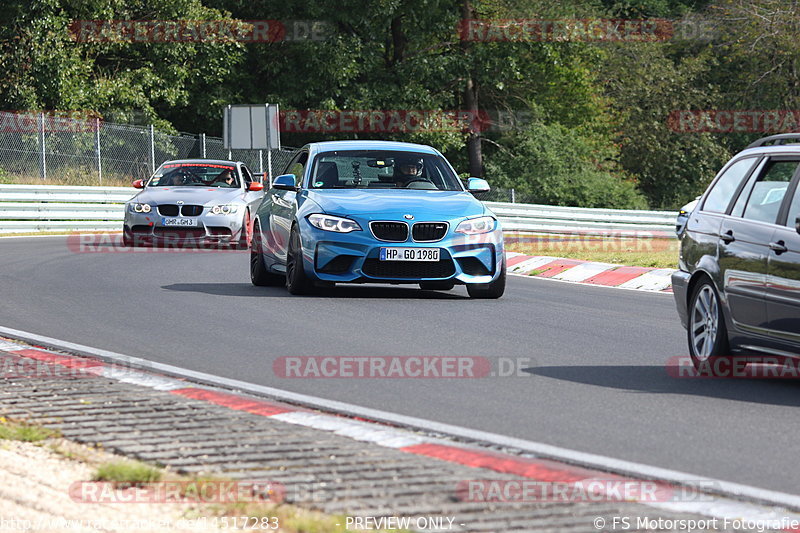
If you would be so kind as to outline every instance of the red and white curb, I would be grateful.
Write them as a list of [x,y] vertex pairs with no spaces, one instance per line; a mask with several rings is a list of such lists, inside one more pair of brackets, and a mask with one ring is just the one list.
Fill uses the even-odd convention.
[[[142,360],[117,353],[119,361],[108,361],[108,351],[95,350],[105,360],[57,353],[40,346],[31,346],[10,338],[0,337],[0,350],[48,365],[55,365],[150,388],[229,408],[333,433],[356,440],[467,466],[521,477],[543,482],[578,483],[593,479],[625,483],[636,483],[645,480],[655,481],[661,489],[678,492],[681,480],[697,482],[696,476],[510,438],[382,412],[356,406],[349,406],[359,419],[321,412],[284,402],[257,398],[190,381],[200,376],[207,383],[212,376],[183,369],[184,377],[177,377],[178,368],[151,362],[152,367],[168,367],[173,377],[131,368],[131,364]],[[653,501],[636,497],[632,501],[655,508],[675,512],[696,514],[729,521],[738,520],[763,523],[800,523],[800,514],[786,511],[784,507],[800,509],[800,497],[706,478],[703,485],[716,487],[718,491],[767,502],[767,505],[746,502],[726,496],[707,494],[699,501]],[[547,455],[576,463],[595,463],[600,469],[563,462],[550,458],[504,453],[473,446],[455,444],[450,439],[433,437],[361,417],[358,411],[375,413],[378,420],[395,418],[420,429],[465,436],[503,446],[516,442],[529,444],[518,449],[538,447]],[[259,386],[217,378],[224,385],[239,383],[245,389]],[[29,341],[36,337],[54,342],[59,341],[19,331]],[[83,353],[93,348],[60,341],[64,346],[79,347]],[[316,398],[318,404],[348,405]],[[7,334],[18,331],[0,327],[0,333]],[[303,396],[304,403],[309,404],[313,397]],[[285,391],[285,396],[302,397]],[[798,527],[782,531],[800,531]],[[615,470],[624,472],[620,474],[608,473]]]
[[672,292],[671,283],[671,276],[675,269],[638,267],[561,258],[549,256],[533,256],[512,252],[506,252],[508,272],[520,275],[594,285],[655,292]]

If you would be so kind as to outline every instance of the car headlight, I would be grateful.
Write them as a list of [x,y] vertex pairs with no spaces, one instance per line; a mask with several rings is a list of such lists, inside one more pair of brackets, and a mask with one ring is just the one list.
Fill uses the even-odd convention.
[[360,231],[361,229],[358,223],[350,219],[336,216],[320,214],[313,214],[308,217],[308,221],[315,227],[322,230],[343,233],[348,233],[354,231]]
[[152,209],[151,205],[146,203],[129,203],[129,208],[132,212],[139,213],[150,213]]
[[239,206],[235,205],[228,204],[224,205],[216,205],[211,208],[210,214],[215,215],[227,215],[234,214],[239,210]]
[[455,232],[470,235],[487,233],[493,231],[496,227],[496,220],[490,216],[482,216],[480,217],[465,220],[460,223],[455,230]]

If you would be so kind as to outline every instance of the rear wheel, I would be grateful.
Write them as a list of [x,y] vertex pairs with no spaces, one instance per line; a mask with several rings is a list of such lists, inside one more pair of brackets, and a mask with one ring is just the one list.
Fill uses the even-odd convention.
[[260,229],[253,232],[253,236],[251,244],[250,263],[250,272],[252,284],[258,286],[277,286],[283,283],[284,279],[283,275],[271,273],[266,267],[263,252],[263,246]]
[[689,304],[688,340],[690,355],[695,368],[703,374],[713,373],[713,369],[717,368],[716,362],[730,357],[726,326],[718,294],[710,279],[704,279],[695,286]]
[[489,283],[483,284],[467,284],[467,290],[470,297],[477,299],[496,299],[501,297],[504,293],[506,282],[506,268],[505,261],[503,261],[501,271],[497,279]]
[[314,288],[313,282],[306,275],[303,263],[302,250],[299,232],[295,226],[291,231],[287,254],[286,277],[286,285],[287,289],[291,294],[298,295],[309,294]]
[[421,289],[426,290],[438,290],[445,291],[453,289],[456,283],[452,281],[424,281],[419,284]]

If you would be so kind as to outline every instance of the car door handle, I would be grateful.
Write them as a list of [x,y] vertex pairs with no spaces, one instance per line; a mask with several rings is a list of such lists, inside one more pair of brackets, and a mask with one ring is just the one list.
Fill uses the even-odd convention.
[[733,237],[733,232],[734,231],[730,230],[720,235],[721,240],[725,243],[728,244],[735,241],[736,240],[734,236]]
[[788,249],[785,245],[784,241],[780,240],[782,241],[775,242],[771,242],[769,245],[770,249],[774,251],[778,255],[787,251]]

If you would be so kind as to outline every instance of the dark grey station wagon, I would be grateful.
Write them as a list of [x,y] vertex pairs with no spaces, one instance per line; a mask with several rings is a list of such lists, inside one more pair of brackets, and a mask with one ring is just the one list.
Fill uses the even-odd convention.
[[687,329],[690,354],[697,368],[712,360],[738,354],[800,358],[800,186],[800,134],[781,134],[760,139],[732,158],[715,178],[690,216],[681,234],[679,269],[672,277],[674,294],[681,321]]

